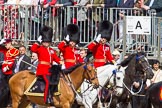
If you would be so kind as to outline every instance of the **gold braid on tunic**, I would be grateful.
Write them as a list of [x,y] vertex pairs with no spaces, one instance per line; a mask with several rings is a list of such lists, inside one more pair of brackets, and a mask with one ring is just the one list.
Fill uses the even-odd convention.
[[[8,50],[6,54],[6,57],[14,57],[18,55],[19,53],[19,51],[15,48]],[[12,50],[15,49],[13,54],[12,52],[11,54],[11,50]]]

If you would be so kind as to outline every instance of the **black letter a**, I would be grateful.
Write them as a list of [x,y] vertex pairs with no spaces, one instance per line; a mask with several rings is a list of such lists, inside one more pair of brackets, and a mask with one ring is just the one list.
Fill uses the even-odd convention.
[[138,21],[135,29],[137,29],[137,27],[141,27],[139,28],[142,29],[142,27],[140,23],[140,21]]

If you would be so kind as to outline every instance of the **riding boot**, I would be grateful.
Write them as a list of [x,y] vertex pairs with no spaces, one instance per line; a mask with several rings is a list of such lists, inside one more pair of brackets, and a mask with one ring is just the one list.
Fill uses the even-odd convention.
[[58,86],[60,85],[55,85],[54,88],[54,96],[58,96],[61,95],[61,94],[58,89]]
[[51,93],[49,88],[47,99],[46,102],[46,104],[51,104],[49,105],[54,106],[53,97],[53,95]]

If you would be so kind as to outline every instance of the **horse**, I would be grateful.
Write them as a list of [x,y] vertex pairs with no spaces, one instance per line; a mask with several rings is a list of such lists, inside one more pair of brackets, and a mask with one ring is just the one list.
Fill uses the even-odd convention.
[[[146,79],[151,79],[153,76],[154,75],[152,71],[152,68],[151,68],[147,58],[146,57],[144,52],[136,52],[138,53],[134,53],[128,56],[129,57],[125,59],[125,60],[120,63],[121,66],[126,67],[125,72],[125,76],[123,80],[124,89],[123,93],[120,97],[119,99],[120,105],[121,108],[127,108],[127,107],[129,103],[132,99],[132,96],[137,96],[141,97],[144,96],[145,91],[144,87],[145,89],[145,83]],[[133,90],[133,82],[137,80],[137,79],[141,81],[141,84],[139,88],[135,93]],[[143,103],[142,105],[142,100],[139,99],[140,103],[138,103],[138,108],[142,107]]]
[[[0,108],[2,108],[7,107],[10,102],[11,98],[10,97],[10,91],[9,90],[8,81],[5,76],[2,72],[2,64],[4,60],[4,55],[1,51],[0,53],[0,103],[1,101]],[[2,47],[3,48],[1,45],[0,48]]]
[[0,76],[0,99],[1,105],[0,103],[0,108],[4,108],[8,106],[9,105],[11,100],[9,88],[7,80],[5,79],[3,73],[0,72],[1,76],[0,74],[1,78]]
[[[91,63],[85,63],[79,66],[70,73],[66,74],[68,75],[62,74],[59,80],[60,86],[60,93],[62,93],[58,96],[54,96],[53,99],[54,105],[55,107],[66,108],[70,108],[74,100],[76,94],[76,90],[80,87],[84,79],[91,81],[89,82],[95,85],[98,85],[98,81],[96,73],[96,69],[94,67]],[[12,76],[9,81],[9,85],[11,94],[12,102],[12,108],[25,108],[30,102],[41,105],[46,106],[50,106],[49,104],[45,104],[42,96],[36,96],[24,95],[24,93],[36,77],[34,74],[30,74],[32,73],[28,70],[23,70],[25,71],[21,71]]]
[[[97,89],[93,88],[93,86],[89,83],[86,82],[88,81],[84,81],[81,86],[81,93],[80,93],[82,98],[81,100],[76,97],[77,102],[81,105],[84,105],[85,108],[91,108],[93,107],[93,103],[94,105],[98,99],[98,97],[101,98],[102,93],[100,96],[99,94],[101,93],[101,89],[107,84],[111,87],[108,88],[113,88],[113,92],[115,92],[115,96],[120,96],[122,94],[123,90],[123,81],[124,75],[125,71],[124,73],[124,68],[121,67],[120,69],[116,71],[116,67],[115,65],[107,64],[109,65],[102,66],[97,68],[97,75],[99,82],[100,86],[101,87]],[[111,104],[110,105],[110,106],[114,106],[114,108],[116,108],[116,102],[113,97]],[[115,74],[114,72],[115,70]]]
[[155,108],[162,108],[162,81],[160,81],[160,82],[152,84],[147,90],[146,93],[146,105],[145,103],[146,107],[144,108],[152,108],[152,106]]

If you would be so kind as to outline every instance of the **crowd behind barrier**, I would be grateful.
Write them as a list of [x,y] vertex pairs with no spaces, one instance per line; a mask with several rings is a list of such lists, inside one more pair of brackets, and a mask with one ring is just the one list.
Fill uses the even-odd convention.
[[[134,52],[136,48],[137,49],[146,51],[148,56],[152,58],[156,58],[160,57],[160,41],[161,19],[156,16],[156,11],[154,10],[145,11],[138,8],[125,8],[121,7],[115,8],[106,8],[106,6],[99,5],[94,5],[89,7],[80,5],[70,6],[60,6],[62,5],[56,6],[48,6],[48,8],[38,4],[32,5],[20,3],[20,5],[12,5],[8,3],[0,6],[1,8],[1,31],[0,38],[11,38],[15,40],[13,44],[20,44],[18,43],[24,44],[28,46],[32,44],[32,43],[36,41],[39,35],[40,29],[43,25],[47,25],[52,27],[54,29],[54,33],[53,44],[56,45],[65,37],[62,37],[62,32],[64,28],[67,24],[73,23],[79,25],[80,29],[80,40],[81,46],[85,46],[94,39],[97,29],[98,22],[106,19],[112,21],[114,28],[112,36],[111,43],[112,50],[117,47],[125,54]],[[131,35],[125,33],[125,28],[126,30],[124,16],[151,16],[151,35],[139,35],[135,34]]]
[[[0,15],[1,19],[0,24],[0,39],[6,38],[10,38],[14,39],[13,44],[18,45],[21,51],[21,45],[29,46],[33,44],[37,39],[39,37],[39,33],[42,26],[45,25],[52,27],[54,31],[53,33],[54,37],[52,40],[54,48],[57,48],[57,44],[65,37],[62,37],[63,30],[67,25],[71,23],[79,25],[80,29],[80,45],[78,46],[86,47],[90,42],[94,40],[97,31],[98,23],[103,20],[108,20],[113,23],[113,28],[114,28],[110,44],[111,46],[111,50],[114,50],[113,55],[117,62],[121,56],[121,60],[122,59],[131,53],[138,50],[144,50],[147,54],[148,58],[159,59],[160,57],[160,52],[162,47],[161,38],[162,22],[160,17],[156,17],[156,11],[154,10],[145,11],[141,9],[137,8],[133,8],[134,6],[128,8],[123,6],[114,7],[108,6],[105,2],[105,4],[91,4],[87,6],[78,4],[74,6],[70,3],[59,4],[54,6],[52,4],[45,3],[39,4],[37,0],[33,0],[36,2],[31,5],[29,1],[25,3],[21,2],[18,4],[14,4],[10,2],[0,5]],[[151,17],[151,35],[137,34],[126,34],[126,28],[125,24],[126,24],[125,16],[146,16]],[[38,61],[37,55],[32,53],[32,59],[31,61],[32,65],[26,67],[34,72],[37,65]],[[87,55],[87,50],[83,49],[80,50],[80,54]],[[15,65],[19,66],[23,64],[19,61],[22,56],[21,55]],[[26,52],[24,51],[23,55],[25,55]],[[62,56],[60,52],[60,58]],[[119,52],[115,50],[119,50]],[[160,69],[158,68],[156,71]],[[22,60],[25,61],[27,60]]]

